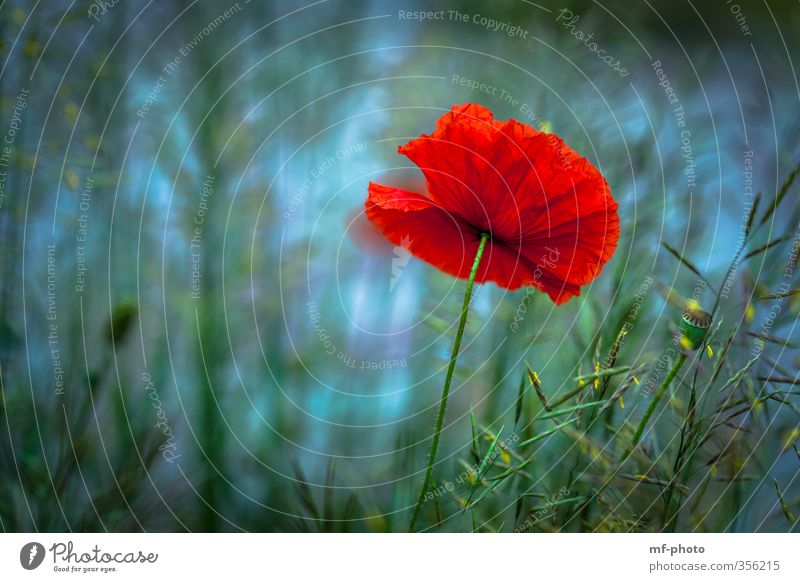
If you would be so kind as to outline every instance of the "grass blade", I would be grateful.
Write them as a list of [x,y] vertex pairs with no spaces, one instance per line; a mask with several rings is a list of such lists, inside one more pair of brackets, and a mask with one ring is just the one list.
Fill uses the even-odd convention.
[[786,194],[800,172],[800,162],[792,170],[784,183],[783,183],[771,205],[766,210],[759,224],[759,227],[765,223],[773,214],[781,203]]
[[793,515],[784,498],[783,493],[776,479],[773,479],[774,485],[777,493],[781,508],[785,516],[792,526],[796,525],[798,519]]
[[550,411],[553,409],[548,402],[546,396],[542,390],[541,382],[536,372],[532,370],[526,362],[526,367],[529,380],[530,384],[533,385],[537,396],[542,403],[545,410]]
[[523,373],[520,382],[516,403],[515,409],[514,426],[517,427],[521,416],[525,391],[525,377]]
[[754,364],[760,357],[760,353],[754,357],[741,369],[734,374],[719,390],[719,392],[725,391],[729,386],[734,385],[739,381],[742,377]]
[[533,420],[543,420],[553,418],[560,416],[566,415],[579,410],[601,406],[609,402],[609,400],[600,400],[581,404],[562,409],[554,410],[546,414],[539,416]]
[[777,238],[755,249],[744,256],[743,261],[745,261],[764,252],[777,245],[789,240],[794,237],[793,233]]
[[559,431],[566,426],[575,422],[579,419],[579,417],[575,417],[571,419],[553,427],[553,428],[538,434],[518,444],[517,447],[519,448],[536,442]]
[[698,268],[681,254],[680,252],[665,241],[662,241],[662,244],[668,251],[691,271],[699,277],[702,281],[706,283],[707,287],[713,291],[713,289],[710,283],[702,274]]

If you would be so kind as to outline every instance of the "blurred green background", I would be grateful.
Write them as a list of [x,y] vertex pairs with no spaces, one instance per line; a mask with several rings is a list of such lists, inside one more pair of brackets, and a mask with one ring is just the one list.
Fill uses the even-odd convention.
[[[622,234],[617,254],[583,296],[557,309],[543,294],[534,294],[516,331],[510,326],[525,294],[482,285],[474,299],[436,471],[438,483],[457,478],[471,445],[470,410],[485,431],[511,430],[524,363],[536,370],[548,395],[557,398],[605,358],[643,283],[652,278],[618,360],[638,368],[642,387],[671,339],[682,298],[695,297],[710,311],[716,297],[701,282],[718,289],[737,250],[755,190],[764,194],[757,221],[800,159],[797,66],[800,11],[794,2],[652,2],[256,2],[4,2],[0,8],[3,166],[0,226],[2,265],[0,284],[0,525],[4,531],[254,531],[404,531],[410,506],[418,492],[464,285],[383,242],[362,216],[369,180],[424,190],[421,174],[395,148],[424,132],[454,103],[481,102],[502,119],[513,117],[557,134],[603,171],[620,206]],[[682,512],[677,528],[702,531],[788,531],[798,510],[797,409],[789,398],[740,415],[742,429],[711,440],[700,465],[716,476],[692,475],[686,491],[710,488],[696,509]],[[779,242],[739,264],[718,318],[729,331],[731,366],[723,369],[720,385],[743,367],[776,302],[751,300],[782,291],[800,216],[796,187],[790,187],[744,253],[780,238]],[[563,488],[587,496],[604,470],[568,434],[555,434],[535,450],[532,490],[545,499]],[[796,296],[781,301],[761,359],[748,371],[741,402],[755,406],[766,376],[797,381]],[[471,519],[460,512],[457,492],[436,503],[444,531],[509,530],[537,503],[516,488],[488,497]],[[658,485],[579,519],[562,512],[534,530],[655,530],[659,522],[646,519],[660,493]],[[616,415],[639,419],[649,400],[633,387]],[[682,425],[664,414],[648,446],[665,447]],[[585,32],[629,71],[624,77],[604,63],[575,32]],[[443,9],[443,19],[420,22],[399,13]],[[542,406],[529,394],[517,433]],[[511,36],[482,22],[482,17],[520,28]],[[707,378],[713,359],[698,358],[691,369]],[[700,278],[665,249],[666,242],[703,274]],[[671,103],[656,69],[662,68],[678,102]]]

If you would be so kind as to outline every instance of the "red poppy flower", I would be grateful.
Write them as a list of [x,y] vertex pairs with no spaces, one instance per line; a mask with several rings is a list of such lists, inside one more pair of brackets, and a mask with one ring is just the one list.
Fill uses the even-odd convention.
[[529,284],[548,294],[558,305],[580,294],[580,287],[593,280],[615,251],[620,233],[617,207],[604,177],[590,162],[568,147],[558,135],[545,133],[512,119],[506,122],[494,120],[492,112],[476,103],[455,106],[438,120],[434,133],[422,136],[397,149],[423,170],[430,196],[370,182],[365,214],[392,244],[405,246],[412,254],[454,276],[468,279],[482,233],[490,235],[476,277],[477,282],[492,281],[510,290]]

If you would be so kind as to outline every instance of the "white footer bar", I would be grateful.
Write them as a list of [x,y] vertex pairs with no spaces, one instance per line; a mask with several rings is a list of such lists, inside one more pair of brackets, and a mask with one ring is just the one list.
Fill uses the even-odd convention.
[[529,579],[570,579],[600,575],[616,581],[669,580],[799,580],[797,537],[791,534],[423,534],[412,535],[394,534],[0,534],[0,580],[45,580],[54,579],[128,581],[165,580],[172,576],[197,575],[202,580],[234,575],[230,580],[249,579],[272,580],[368,581],[453,580],[456,575],[480,579],[507,579],[508,575],[521,575]]

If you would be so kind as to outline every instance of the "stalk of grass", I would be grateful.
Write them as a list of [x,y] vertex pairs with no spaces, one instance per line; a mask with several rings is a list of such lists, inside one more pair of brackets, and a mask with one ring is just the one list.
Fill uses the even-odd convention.
[[580,385],[563,396],[554,402],[550,403],[551,408],[555,408],[567,401],[571,399],[586,389],[586,385]]
[[[704,410],[705,398],[710,390],[706,389],[699,404],[697,398],[697,387],[700,365],[695,370],[692,381],[688,406],[686,412],[686,421],[682,422],[679,446],[673,466],[673,475],[664,493],[664,506],[662,514],[662,529],[670,527],[673,532],[677,526],[678,514],[684,494],[682,483],[689,478],[693,471],[694,454],[700,449],[696,442],[700,421],[697,420],[697,410]],[[726,273],[725,280],[730,277],[747,241],[744,241],[740,246]],[[720,328],[722,319],[704,340],[706,347],[710,345]],[[712,311],[716,312],[720,304],[721,288]],[[677,500],[675,512],[671,514],[673,495],[677,495]],[[729,343],[724,350],[727,354]]]
[[630,445],[623,454],[620,460],[621,462],[626,459],[637,445],[647,425],[659,402],[682,366],[686,359],[686,355],[681,352],[667,375],[647,409],[635,432]]
[[515,405],[515,412],[514,425],[516,429],[522,412],[524,400],[525,390],[525,376],[523,373],[520,383],[518,391],[517,399]]
[[744,256],[743,261],[745,261],[764,252],[777,245],[783,242],[790,240],[795,235],[792,233],[779,237],[755,249]]
[[480,460],[480,447],[476,420],[475,416],[473,412],[470,413],[471,429],[472,442],[471,445],[471,452],[475,463],[478,463]]
[[350,525],[353,520],[353,515],[354,517],[357,502],[357,498],[356,494],[350,494],[339,519],[341,523],[341,529],[342,533],[348,533],[350,530]]
[[747,238],[748,240],[752,231],[752,227],[759,208],[762,197],[762,193],[758,192],[756,195],[748,217],[747,225],[746,228]]
[[291,461],[295,475],[295,483],[298,497],[303,508],[313,520],[319,522],[321,515],[318,509],[311,490],[300,465],[294,458]]
[[671,254],[692,272],[700,278],[700,280],[704,282],[709,290],[716,294],[708,280],[704,277],[700,271],[692,262],[687,259],[676,249],[668,243],[662,240],[662,244],[667,250]]
[[[692,474],[692,464],[696,453],[705,441],[697,442],[697,433],[695,419],[694,403],[690,402],[687,421],[681,435],[681,441],[673,469],[675,475],[665,493],[664,526],[674,531],[677,526],[677,515],[683,499],[683,492],[680,488],[682,483]],[[759,358],[760,354],[754,357],[741,369],[734,374],[718,391],[723,392],[730,386],[735,386],[742,377],[746,374]],[[673,493],[676,488],[678,489],[674,513],[670,513]],[[750,404],[748,404],[739,414],[750,409]],[[712,426],[709,430],[709,435],[716,426]]]
[[602,406],[608,403],[608,400],[599,400],[580,404],[562,409],[552,410],[542,415],[537,416],[533,421],[543,420],[565,415],[578,411]]
[[738,381],[742,378],[761,356],[760,353],[755,356],[741,369],[737,372],[720,388],[719,387],[719,392],[723,392],[730,386],[736,385]]
[[[552,411],[552,408],[547,399],[547,398],[542,389],[541,383],[536,372],[535,373],[526,362],[526,369],[530,384],[533,385],[535,392],[543,407],[547,411]],[[520,399],[523,393],[520,392]],[[524,377],[522,382],[524,387]],[[521,410],[521,403],[519,407]]]
[[489,237],[488,233],[482,233],[479,244],[468,280],[462,305],[461,314],[446,376],[435,427],[427,466],[422,488],[409,524],[409,531],[413,531],[420,510],[424,501],[424,497],[430,485],[446,409],[447,401],[465,327],[475,278]]
[[769,219],[775,212],[787,193],[800,172],[800,163],[798,163],[792,170],[786,180],[777,193],[771,205],[766,210],[758,226],[760,227],[769,220]]
[[781,293],[770,294],[762,296],[757,297],[752,301],[765,301],[777,299],[781,299],[795,295],[800,294],[800,289],[796,289]]
[[334,500],[333,500],[335,476],[335,463],[333,458],[331,458],[328,467],[325,480],[325,487],[323,497],[323,503],[322,516],[323,514],[322,528],[324,532],[331,532],[334,524]]
[[603,379],[625,373],[631,370],[632,366],[628,365],[624,365],[616,368],[611,368],[601,369],[595,372],[588,374],[578,376],[574,378],[574,381],[579,382],[585,382],[592,381],[596,379]]
[[783,514],[793,527],[798,524],[798,520],[791,511],[786,501],[785,501],[783,493],[777,480],[773,478],[774,485],[779,501]]
[[500,442],[500,437],[504,428],[502,426],[501,428],[492,440],[491,444],[485,456],[478,465],[475,477],[475,481],[464,504],[464,511],[470,506],[470,502],[476,491],[489,469],[493,466],[496,455],[493,453]]
[[521,442],[516,446],[519,448],[532,444],[557,432],[564,427],[574,423],[580,419],[576,416],[571,419],[557,425],[551,429],[547,430]]
[[800,344],[791,340],[771,335],[746,331],[745,334],[749,336],[764,342],[768,342],[788,348],[792,349],[796,349],[800,348]]

